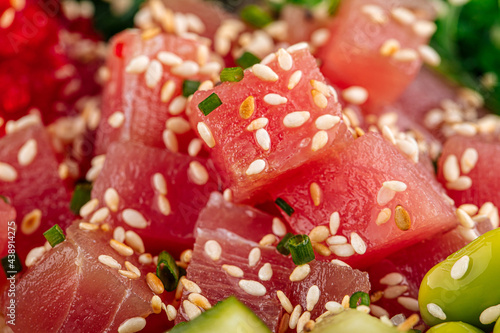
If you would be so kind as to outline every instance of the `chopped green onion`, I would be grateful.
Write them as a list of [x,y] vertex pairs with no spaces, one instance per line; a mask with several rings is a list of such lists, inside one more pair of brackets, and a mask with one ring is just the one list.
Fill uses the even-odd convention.
[[238,82],[242,80],[244,76],[243,68],[239,67],[232,67],[230,68],[224,68],[220,74],[220,78],[221,82]]
[[241,10],[240,15],[242,20],[253,26],[257,28],[262,28],[264,27],[273,21],[273,19],[270,14],[265,11],[260,7],[256,5],[248,5]]
[[10,204],[9,200],[6,196],[0,195],[0,199],[4,201],[5,203]]
[[199,87],[201,83],[199,81],[189,80],[184,80],[182,88],[182,94],[184,97],[188,97],[196,92]]
[[294,213],[294,209],[283,199],[278,197],[275,201],[276,204],[289,216],[290,216]]
[[70,209],[75,215],[79,215],[79,212],[82,206],[86,204],[89,200],[90,202],[92,188],[92,184],[88,183],[79,183],[81,184],[77,184],[73,193],[70,204]]
[[242,56],[239,57],[236,61],[237,65],[238,65],[244,69],[248,68],[256,64],[260,63],[261,60],[256,56],[250,52],[244,52]]
[[44,236],[51,246],[52,248],[54,247],[65,240],[66,238],[63,231],[58,224],[55,224],[55,225],[42,234],[44,235]]
[[314,7],[322,2],[322,0],[287,0],[287,3],[299,6],[302,6],[310,8]]
[[291,253],[293,262],[297,265],[302,265],[307,263],[315,259],[315,256],[311,241],[307,235],[295,235],[288,240],[288,246]]
[[[370,296],[366,293],[361,291],[357,291],[350,297],[349,306],[354,309],[359,305],[363,305],[368,306],[370,305]],[[360,302],[360,304],[357,303]]]
[[286,256],[290,255],[290,251],[288,243],[289,239],[295,235],[291,233],[287,233],[279,243],[278,242],[277,248],[278,252]]
[[216,93],[212,93],[211,95],[201,102],[200,102],[198,106],[205,116],[207,116],[213,111],[217,108],[222,105],[222,102]]
[[172,291],[176,289],[181,276],[179,268],[176,263],[173,257],[166,251],[162,251],[158,257],[158,262],[157,267],[156,274],[163,284],[166,291]]
[[1,263],[4,271],[7,277],[9,277],[18,273],[23,269],[21,262],[16,252],[13,253],[6,256],[1,259]]

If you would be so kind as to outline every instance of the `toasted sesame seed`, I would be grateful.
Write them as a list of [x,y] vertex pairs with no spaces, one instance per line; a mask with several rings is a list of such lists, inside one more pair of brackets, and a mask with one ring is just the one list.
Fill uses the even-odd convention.
[[408,286],[406,285],[390,285],[392,286],[388,286],[384,291],[384,297],[388,299],[394,299],[400,296],[408,290]]
[[177,66],[182,64],[183,62],[182,58],[181,58],[173,53],[164,51],[158,53],[157,57],[159,61],[165,65],[170,66]]
[[326,243],[329,245],[340,245],[345,244],[347,243],[347,239],[345,236],[337,235],[336,236],[332,236],[328,238],[327,237]]
[[459,208],[465,212],[470,216],[473,216],[477,214],[479,209],[478,206],[477,206],[473,204],[463,204],[458,207]]
[[426,307],[427,307],[428,312],[433,316],[441,320],[446,320],[447,317],[441,307],[434,303],[428,303]]
[[411,315],[405,320],[397,326],[398,331],[403,332],[409,331],[410,330],[419,322],[420,318],[418,314],[415,313]]
[[418,47],[418,51],[423,61],[427,64],[431,66],[439,66],[441,62],[441,58],[440,56],[435,49],[427,45],[421,45]]
[[264,236],[262,236],[264,237],[260,240],[259,245],[264,247],[266,246],[270,246],[276,243],[277,239],[275,235],[273,234],[268,234]]
[[324,256],[326,257],[331,255],[332,253],[330,249],[322,243],[312,242],[312,245],[314,252],[322,256]]
[[398,40],[392,38],[387,40],[381,45],[379,51],[382,56],[391,56],[395,54],[396,52],[400,50],[401,46]]
[[33,139],[30,139],[21,147],[19,151],[17,156],[18,162],[21,166],[26,166],[32,163],[37,154],[37,141]]
[[297,322],[297,332],[301,333],[304,332],[304,328],[307,323],[311,320],[311,313],[308,311],[304,311],[300,317]]
[[206,124],[202,122],[197,123],[197,129],[199,134],[205,143],[211,148],[212,148],[216,145],[215,140],[210,130]]
[[470,258],[466,255],[465,255],[458,259],[452,267],[450,271],[450,275],[454,280],[458,280],[462,278],[466,273],[469,267]]
[[269,121],[268,119],[263,117],[264,118],[259,118],[254,120],[248,125],[246,129],[249,131],[252,131],[257,130],[263,128],[267,125]]
[[413,25],[413,31],[419,36],[424,38],[428,38],[432,36],[435,32],[437,28],[436,24],[434,22],[430,21],[422,20],[418,20],[420,21],[416,21]]
[[296,128],[301,126],[306,122],[308,121],[310,117],[310,113],[307,111],[296,111],[294,112],[289,113],[284,117],[283,122],[284,126],[288,128]]
[[170,202],[166,197],[166,196],[160,194],[158,197],[157,202],[159,210],[164,216],[169,216],[172,212],[170,204]]
[[393,59],[400,62],[410,62],[414,61],[418,59],[418,54],[415,50],[411,49],[401,49],[397,51],[392,55]]
[[378,205],[383,206],[392,201],[396,194],[396,192],[388,187],[382,186],[379,190],[377,194],[377,201]]
[[472,148],[467,148],[464,152],[461,158],[461,169],[464,174],[468,174],[476,165],[478,160],[478,153],[476,149]]
[[302,308],[300,304],[296,305],[292,312],[290,316],[289,325],[290,329],[294,329],[296,328],[300,317],[302,313]]
[[79,211],[80,216],[85,217],[89,216],[92,212],[94,212],[97,207],[98,207],[99,203],[98,199],[92,199],[89,201],[80,208],[80,213]]
[[192,320],[199,316],[202,313],[199,307],[195,305],[191,302],[188,300],[184,300],[183,303],[183,307],[185,312],[189,319],[190,320]]
[[130,256],[134,254],[134,250],[130,247],[114,239],[111,239],[110,242],[110,246],[121,255],[126,256]]
[[270,263],[265,263],[259,270],[258,275],[259,279],[263,281],[267,281],[271,280],[273,273],[272,267]]
[[263,285],[259,282],[251,280],[240,280],[238,284],[243,291],[244,291],[248,294],[254,296],[261,296],[265,295],[267,291],[264,285]]
[[302,71],[298,70],[297,70],[290,76],[288,84],[288,89],[291,90],[299,83],[302,77]]
[[161,173],[155,173],[152,177],[152,181],[154,189],[160,194],[165,195],[167,194],[167,186],[166,181],[164,177]]
[[[319,206],[321,204],[322,196],[322,191],[319,185],[315,182],[312,182],[310,186],[310,193],[312,201],[315,206]],[[326,227],[325,228],[328,230]]]
[[206,64],[210,57],[210,51],[207,45],[199,45],[197,49],[197,59],[198,63],[200,66],[204,66]]
[[189,122],[185,119],[181,117],[171,117],[173,118],[169,118],[166,122],[166,128],[170,130],[176,134],[184,134],[188,132],[191,128],[191,126]]
[[145,248],[144,243],[141,237],[136,233],[133,231],[129,230],[125,232],[125,243],[129,246],[135,251],[140,254],[142,254],[145,252]]
[[320,290],[318,286],[314,285],[309,288],[309,289],[307,293],[306,300],[307,305],[306,307],[307,311],[312,311],[319,300],[320,294]]
[[17,180],[18,174],[14,167],[6,163],[2,162],[0,162],[0,181],[7,182],[13,182]]
[[99,262],[111,268],[120,270],[122,266],[118,263],[119,262],[110,256],[106,255],[100,255],[98,258]]
[[460,208],[459,207],[456,211],[456,215],[461,225],[467,228],[473,228],[475,227],[475,223],[469,214],[468,214],[463,210]]
[[94,212],[90,220],[90,223],[100,223],[104,221],[109,216],[110,212],[108,208],[107,207],[103,207]]
[[126,73],[138,74],[142,73],[146,71],[150,62],[149,58],[145,55],[141,55],[132,59],[128,65],[125,69]]
[[118,210],[119,202],[119,196],[117,192],[114,188],[107,188],[104,194],[104,201],[108,207],[112,212],[116,212]]
[[282,306],[285,310],[287,312],[292,314],[293,308],[292,304],[287,296],[280,290],[277,291],[277,296]]
[[36,247],[30,250],[30,251],[27,255],[25,261],[25,265],[26,267],[30,267],[34,265],[47,251],[47,249],[43,246],[39,246],[41,247]]
[[279,105],[287,103],[287,98],[275,93],[269,93],[271,94],[266,94],[263,99],[265,103],[269,104],[270,105]]
[[148,226],[148,222],[142,214],[136,210],[132,209],[124,209],[122,213],[122,218],[125,223],[130,226],[135,228],[142,229],[146,228]]
[[299,43],[292,45],[287,48],[287,52],[292,53],[296,52],[297,51],[305,49],[309,49],[309,44],[306,42],[299,42]]
[[380,24],[383,24],[387,22],[388,18],[383,8],[379,6],[371,4],[366,4],[368,5],[364,5],[361,9],[361,12],[369,17],[372,22]]
[[249,266],[252,267],[256,266],[259,261],[261,257],[261,251],[259,248],[255,247],[250,251],[248,259],[249,259]]
[[233,198],[232,190],[228,188],[224,190],[223,195],[224,200],[228,201],[226,202],[231,202]]
[[33,210],[24,216],[21,223],[21,232],[26,235],[30,235],[34,233],[40,227],[41,223],[42,214],[41,210],[37,209],[33,209]]
[[307,264],[303,264],[305,265],[300,265],[295,268],[290,275],[289,279],[293,282],[296,282],[304,280],[309,274],[311,270],[310,266]]
[[497,305],[489,307],[483,311],[482,312],[479,318],[480,322],[484,325],[488,325],[496,321],[500,316],[500,304]]
[[258,144],[262,149],[266,151],[270,149],[271,141],[269,134],[265,129],[258,129],[255,134],[256,140]]
[[286,71],[288,71],[292,68],[293,64],[293,60],[290,54],[285,50],[281,48],[281,49],[278,50],[277,55],[278,63],[281,68]]
[[16,11],[15,9],[11,7],[12,8],[7,8],[0,17],[0,28],[4,29],[8,29],[12,24],[14,22]]
[[328,227],[324,226],[317,226],[310,231],[309,236],[309,237],[311,241],[320,243],[325,241],[328,237],[330,235],[330,231]]
[[389,273],[384,276],[384,277],[380,279],[380,283],[383,284],[391,286],[398,285],[403,282],[404,278],[404,277],[402,274],[395,272],[391,273]]
[[146,276],[146,281],[149,287],[155,294],[159,295],[163,293],[164,291],[164,286],[160,279],[156,276],[156,274],[149,272]]
[[122,126],[125,120],[125,116],[122,112],[116,111],[118,112],[114,112],[108,119],[108,123],[111,127],[116,128],[118,128]]
[[79,229],[82,230],[91,231],[95,231],[99,229],[99,227],[98,225],[85,222],[80,222],[79,225]]
[[220,245],[217,241],[213,240],[210,240],[205,243],[204,248],[205,253],[214,261],[220,260],[222,252],[222,249]]
[[123,276],[129,278],[127,279],[135,280],[141,277],[134,272],[127,270],[118,270],[118,273]]
[[340,225],[340,217],[338,212],[333,212],[330,217],[329,225],[330,233],[334,236],[337,232]]
[[92,182],[96,180],[102,170],[102,166],[92,166],[88,171],[86,175],[86,180]]
[[164,83],[161,89],[160,96],[161,101],[164,103],[168,103],[171,99],[173,96],[175,92],[176,86],[175,82],[172,80],[168,80],[168,81]]
[[163,75],[163,69],[162,65],[159,61],[155,60],[152,60],[149,64],[149,65],[145,73],[145,82],[147,87],[151,88],[155,88],[161,79]]
[[311,44],[315,46],[316,47],[320,47],[326,44],[326,43],[330,37],[330,33],[329,29],[325,28],[321,28],[316,30],[311,34]]
[[257,159],[251,163],[245,172],[247,176],[258,174],[262,172],[266,168],[266,164],[265,160],[261,159]]
[[175,66],[171,68],[171,73],[178,76],[185,78],[188,78],[198,74],[199,70],[199,66],[196,62],[188,60],[189,61],[184,61],[182,64]]
[[244,119],[248,119],[253,115],[255,108],[255,98],[252,96],[248,96],[241,104],[239,109],[239,113],[240,117]]
[[340,244],[338,245],[332,245],[329,247],[332,252],[337,256],[342,257],[348,257],[352,256],[355,252],[354,249],[351,244]]
[[340,117],[326,114],[328,115],[323,115],[318,117],[315,122],[317,129],[322,130],[328,130],[332,128],[338,123],[340,122]]
[[146,321],[144,318],[140,317],[134,317],[125,321],[120,325],[118,329],[118,333],[133,333],[141,331],[146,325]]
[[204,166],[199,162],[197,161],[192,161],[189,165],[188,173],[189,179],[193,182],[198,185],[204,185],[208,182],[209,178],[209,176],[208,172]]
[[325,131],[320,130],[313,136],[311,144],[311,150],[313,151],[317,151],[325,147],[328,142],[328,133]]
[[[207,81],[203,81],[198,88],[198,91],[206,91],[214,88],[214,85],[212,81],[210,80],[205,80]],[[202,72],[203,68],[202,69],[201,67],[200,72]]]
[[238,267],[237,266],[224,264],[223,266],[222,264],[222,269],[227,272],[230,276],[239,278],[243,277],[244,273],[242,269]]
[[461,123],[457,123],[452,125],[452,130],[461,135],[471,137],[475,136],[477,133],[477,128],[475,124],[467,122],[463,122]]
[[175,319],[177,315],[177,311],[175,307],[170,304],[166,305],[168,306],[163,306],[164,304],[162,306],[162,307],[165,311],[167,315],[168,320],[171,321],[175,320]]
[[363,240],[356,232],[352,232],[350,236],[351,236],[351,244],[355,252],[362,255],[363,254],[366,252],[367,245],[366,244]]
[[364,305],[360,305],[356,307],[356,310],[362,312],[366,313],[366,314],[370,313],[370,309],[371,310],[369,306]]
[[154,314],[160,314],[162,310],[162,303],[163,305],[161,298],[157,295],[153,295],[151,299],[151,306]]
[[274,217],[272,223],[272,230],[274,234],[280,237],[284,237],[287,232],[287,229],[285,224],[284,224],[280,218],[276,217]]
[[377,225],[381,225],[387,222],[390,218],[392,213],[391,209],[387,208],[383,208],[379,213],[375,221]]
[[493,203],[491,202],[485,202],[479,209],[479,210],[478,214],[480,215],[489,216],[493,211],[495,207]]
[[311,92],[313,98],[313,102],[314,102],[316,106],[322,109],[326,108],[328,106],[328,102],[327,98],[324,94],[319,91],[315,89],[314,88]]
[[252,71],[255,76],[264,81],[269,81],[274,82],[278,80],[279,76],[269,67],[265,65],[259,64],[254,64],[256,65],[252,66]]
[[419,310],[418,300],[414,298],[410,297],[401,296],[397,298],[397,302],[403,306],[405,308],[411,311],[418,312]]
[[210,303],[207,298],[198,293],[190,293],[187,299],[195,305],[202,308],[202,309],[207,310],[211,308],[212,307]]
[[446,185],[447,189],[461,191],[469,189],[472,185],[472,180],[470,177],[466,176],[460,176],[458,179],[452,182],[448,182]]
[[141,273],[139,269],[134,265],[128,261],[125,261],[125,266],[127,269],[129,271],[135,274],[139,277],[141,276]]
[[195,138],[191,140],[188,146],[188,152],[189,156],[196,157],[200,152],[202,148],[202,141],[199,139]]
[[387,181],[383,183],[383,186],[396,192],[402,192],[406,190],[407,189],[407,185],[403,182],[394,180],[390,181]]
[[332,313],[333,314],[338,314],[344,311],[344,307],[339,303],[334,301],[330,301],[325,304],[325,309]]
[[194,282],[184,277],[180,279],[180,281],[182,284],[185,290],[191,293],[200,293],[202,292],[200,287]]
[[362,87],[358,86],[352,86],[342,91],[342,95],[344,99],[348,102],[352,104],[359,105],[365,103],[368,98],[368,93],[366,89]]
[[169,113],[173,115],[179,115],[185,110],[187,103],[187,98],[183,96],[176,96],[172,101],[169,106]]
[[414,14],[408,9],[403,7],[399,7],[391,10],[391,14],[394,19],[399,23],[405,25],[409,25],[414,23],[416,18]]
[[400,230],[405,231],[409,230],[411,227],[411,218],[409,214],[406,209],[404,209],[401,205],[397,205],[395,209],[395,221],[396,225]]

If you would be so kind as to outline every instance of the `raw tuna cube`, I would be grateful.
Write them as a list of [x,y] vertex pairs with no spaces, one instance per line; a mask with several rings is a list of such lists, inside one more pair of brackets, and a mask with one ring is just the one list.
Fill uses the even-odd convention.
[[[438,164],[438,178],[445,188],[452,199],[454,199],[457,206],[464,204],[474,204],[481,208],[477,214],[481,216],[486,216],[490,218],[491,222],[495,228],[499,226],[498,213],[498,208],[500,204],[500,195],[497,190],[497,185],[500,181],[500,176],[496,169],[492,168],[500,158],[500,142],[496,139],[490,136],[480,136],[470,137],[454,136],[447,140],[443,148],[443,151]],[[485,207],[481,207],[486,203]]]
[[[312,240],[320,242],[326,241],[333,253],[358,267],[368,264],[372,260],[379,259],[393,252],[427,238],[431,235],[448,230],[456,226],[457,222],[452,205],[445,199],[443,190],[430,174],[401,154],[398,149],[375,133],[368,133],[356,140],[336,155],[322,162],[310,165],[305,172],[277,185],[272,190],[273,199],[281,198],[295,210],[290,216],[284,214],[294,232],[309,234],[316,226],[323,226],[313,232]],[[333,235],[342,237],[327,238]]]
[[146,317],[153,312],[151,302],[154,294],[148,286],[145,275],[132,279],[121,274],[117,268],[113,268],[103,263],[103,256],[110,256],[124,271],[126,261],[138,267],[137,256],[122,256],[110,246],[111,232],[80,230],[78,221],[67,229],[67,239],[45,254],[20,279],[16,287],[16,325],[11,327],[14,332],[74,332],[78,331],[93,332],[115,332],[126,320],[136,317]]
[[[107,64],[110,75],[104,91],[102,111],[102,118],[97,135],[96,150],[98,154],[104,153],[112,141],[132,141],[155,147],[166,147],[173,151],[186,152],[190,141],[195,137],[184,114],[187,97],[182,96],[183,83],[185,79],[203,81],[217,75],[221,65],[211,61],[210,53],[206,45],[193,40],[189,40],[170,34],[162,33],[147,39],[137,30],[129,30],[119,34],[113,38]],[[212,66],[216,70],[209,70]]]
[[63,228],[67,227],[73,220],[74,216],[69,209],[69,194],[63,182],[59,176],[58,169],[59,165],[50,144],[50,140],[44,128],[40,125],[35,125],[17,131],[0,139],[0,194],[9,198],[17,213],[17,221],[16,250],[23,262],[27,254],[33,247],[43,245],[45,240],[42,234],[53,225],[58,224]]
[[[188,110],[193,127],[197,129],[199,135],[211,149],[211,155],[216,165],[228,177],[236,202],[248,199],[255,193],[271,186],[277,179],[302,166],[306,162],[330,155],[341,143],[350,140],[351,134],[346,132],[346,126],[338,119],[341,115],[335,92],[329,89],[317,67],[315,60],[306,49],[301,49],[291,53],[284,50],[277,51],[277,57],[266,65],[257,64],[250,70],[245,71],[245,77],[239,82],[224,82],[213,90],[196,92]],[[199,108],[199,104],[211,95],[217,95],[223,104],[205,116]]]
[[95,211],[85,213],[84,217],[96,222],[109,222],[113,227],[121,226],[128,230],[132,230],[142,237],[148,252],[155,253],[164,250],[172,251],[173,254],[191,246],[194,241],[194,226],[200,210],[205,206],[211,192],[219,190],[220,185],[218,176],[211,165],[210,161],[170,152],[166,149],[152,148],[129,142],[130,143],[114,143],[109,148],[104,166],[93,187],[92,198],[97,200],[98,204]]
[[330,38],[323,48],[318,51],[318,57],[323,61],[322,70],[328,79],[344,88],[351,86],[361,86],[368,91],[369,103],[379,105],[395,101],[405,88],[416,76],[420,68],[422,61],[418,51],[420,46],[427,43],[435,28],[432,15],[432,8],[424,1],[407,1],[401,0],[388,2],[383,0],[357,0],[342,2],[335,17],[330,24]]

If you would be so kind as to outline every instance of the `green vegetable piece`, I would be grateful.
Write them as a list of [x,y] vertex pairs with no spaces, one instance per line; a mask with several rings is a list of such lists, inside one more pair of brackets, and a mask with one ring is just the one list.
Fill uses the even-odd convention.
[[483,333],[485,332],[473,326],[466,323],[460,322],[447,322],[435,326],[428,330],[427,333]]
[[182,93],[184,97],[188,97],[196,92],[199,87],[201,83],[199,81],[189,80],[184,80],[182,88]]
[[244,52],[242,56],[241,56],[236,60],[236,64],[237,64],[244,69],[248,68],[256,64],[260,63],[261,60],[256,56],[250,52]]
[[302,265],[307,263],[315,259],[315,256],[311,241],[307,235],[295,235],[288,240],[288,245],[292,258],[293,262],[297,265]]
[[290,253],[289,245],[288,243],[289,239],[293,237],[295,235],[292,233],[287,233],[278,244],[277,247],[278,252],[286,256],[288,256]]
[[484,234],[431,269],[424,278],[420,287],[418,299],[422,318],[430,327],[446,321],[462,321],[488,332],[492,331],[494,322],[498,316],[495,312],[496,307],[500,307],[500,288],[496,287],[500,274],[500,229],[495,229]]
[[58,224],[55,224],[55,225],[42,234],[44,235],[44,236],[51,246],[53,248],[57,245],[63,242],[66,238],[63,231]]
[[234,332],[269,333],[271,332],[261,320],[248,308],[233,296],[232,296],[218,303],[211,308],[194,319],[184,324],[175,326],[169,333],[207,333]]
[[216,93],[212,93],[211,95],[201,102],[200,102],[198,106],[200,110],[206,116],[207,116],[213,111],[221,105],[222,105],[222,102]]
[[172,291],[176,289],[181,275],[179,268],[176,263],[174,258],[166,251],[162,251],[158,257],[158,262],[156,272],[156,274],[163,284],[166,291]]
[[500,320],[497,320],[496,325],[494,327],[493,333],[500,333]]
[[6,196],[0,195],[0,199],[4,201],[6,204],[10,204],[9,200]]
[[[353,294],[350,298],[349,306],[353,309],[356,309],[358,305],[362,305],[369,306],[370,304],[370,297],[367,293],[360,291],[358,291]],[[357,303],[360,302],[359,304]]]
[[391,327],[384,323],[379,319],[363,312],[352,309],[347,309],[339,314],[326,317],[317,323],[314,328],[313,333],[389,333],[402,333],[395,327]]
[[287,3],[299,6],[303,6],[309,8],[311,8],[323,2],[323,0],[287,0]]
[[272,22],[273,20],[269,13],[265,11],[260,7],[256,5],[248,5],[241,10],[240,15],[242,20],[253,26],[257,28],[262,28]]
[[1,259],[1,263],[4,271],[6,275],[8,278],[22,271],[23,267],[21,261],[18,256],[16,252],[9,254]]
[[230,68],[224,68],[220,74],[220,78],[221,82],[238,82],[242,80],[244,76],[243,68],[239,67],[232,67]]
[[275,201],[276,204],[289,216],[290,216],[294,213],[294,209],[283,199],[281,198],[277,198]]
[[91,198],[92,184],[88,183],[81,183],[76,185],[73,195],[70,202],[70,209],[75,215],[79,215],[79,212],[82,206],[86,204]]

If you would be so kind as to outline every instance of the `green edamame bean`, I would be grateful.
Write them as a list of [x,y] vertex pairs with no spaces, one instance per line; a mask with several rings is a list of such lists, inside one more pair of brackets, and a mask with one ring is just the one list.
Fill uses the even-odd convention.
[[473,326],[466,323],[460,322],[447,322],[435,326],[428,330],[427,333],[483,333],[485,332]]
[[495,229],[481,236],[434,267],[427,273],[421,284],[419,292],[419,304],[422,318],[428,325],[433,326],[443,322],[456,321],[461,321],[490,332],[492,331],[494,323],[500,315],[500,288],[499,284],[500,270],[500,229]]

